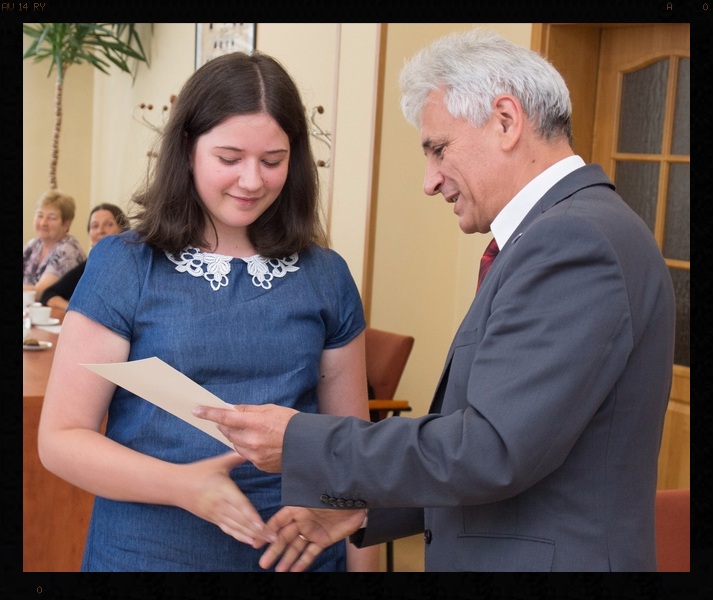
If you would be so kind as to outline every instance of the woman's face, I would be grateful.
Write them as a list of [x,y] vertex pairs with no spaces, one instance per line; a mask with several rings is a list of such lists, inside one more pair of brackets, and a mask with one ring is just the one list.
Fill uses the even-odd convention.
[[121,233],[121,228],[117,222],[112,212],[105,209],[99,209],[91,213],[89,225],[89,235],[92,246],[97,243],[101,239],[109,235]]
[[197,139],[191,159],[195,187],[216,227],[223,253],[232,254],[223,246],[224,242],[242,244],[247,238],[247,228],[274,203],[285,183],[288,173],[290,146],[288,136],[271,116],[264,113],[231,116]]
[[60,241],[66,234],[72,221],[63,222],[60,210],[57,206],[48,205],[40,207],[36,210],[34,217],[34,227],[37,237],[45,243],[54,243]]

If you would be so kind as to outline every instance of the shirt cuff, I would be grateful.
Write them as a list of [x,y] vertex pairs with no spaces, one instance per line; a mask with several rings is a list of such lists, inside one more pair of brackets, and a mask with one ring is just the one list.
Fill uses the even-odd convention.
[[360,529],[364,529],[367,527],[368,519],[368,508],[364,510],[366,510],[366,513],[363,521],[359,528]]

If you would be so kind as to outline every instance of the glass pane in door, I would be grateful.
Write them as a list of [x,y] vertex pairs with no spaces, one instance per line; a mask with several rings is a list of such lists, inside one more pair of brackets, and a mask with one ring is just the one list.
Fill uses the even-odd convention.
[[616,187],[619,194],[646,223],[653,233],[655,224],[659,173],[659,163],[624,161],[616,161]]
[[618,142],[618,152],[631,153],[661,154],[666,102],[666,90],[669,68],[669,59],[664,59],[637,70],[623,75]]
[[690,164],[673,164],[670,168],[667,198],[667,205],[663,249],[663,253],[666,258],[676,259],[684,261],[690,261]]
[[674,121],[672,145],[672,153],[679,155],[690,155],[690,59],[686,58],[682,58],[679,63]]

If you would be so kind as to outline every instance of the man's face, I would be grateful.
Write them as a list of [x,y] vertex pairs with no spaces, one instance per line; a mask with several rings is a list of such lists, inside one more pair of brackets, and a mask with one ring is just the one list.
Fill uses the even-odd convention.
[[444,91],[437,90],[430,93],[421,114],[421,140],[427,162],[424,184],[424,192],[429,195],[442,194],[446,201],[454,205],[453,210],[458,217],[461,230],[466,233],[488,233],[493,220],[510,198],[503,193],[509,187],[503,177],[505,156],[500,147],[499,123],[493,115],[483,127],[476,128],[464,119],[457,119],[450,115],[444,104]]

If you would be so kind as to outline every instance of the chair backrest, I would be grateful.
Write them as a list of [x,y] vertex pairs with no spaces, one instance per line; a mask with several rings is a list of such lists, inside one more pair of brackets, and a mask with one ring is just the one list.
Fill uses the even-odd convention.
[[690,488],[682,489],[658,490],[656,494],[656,537],[658,572],[690,572]]
[[376,399],[389,400],[393,399],[414,343],[414,337],[387,331],[367,327],[365,333],[367,380],[372,387]]

